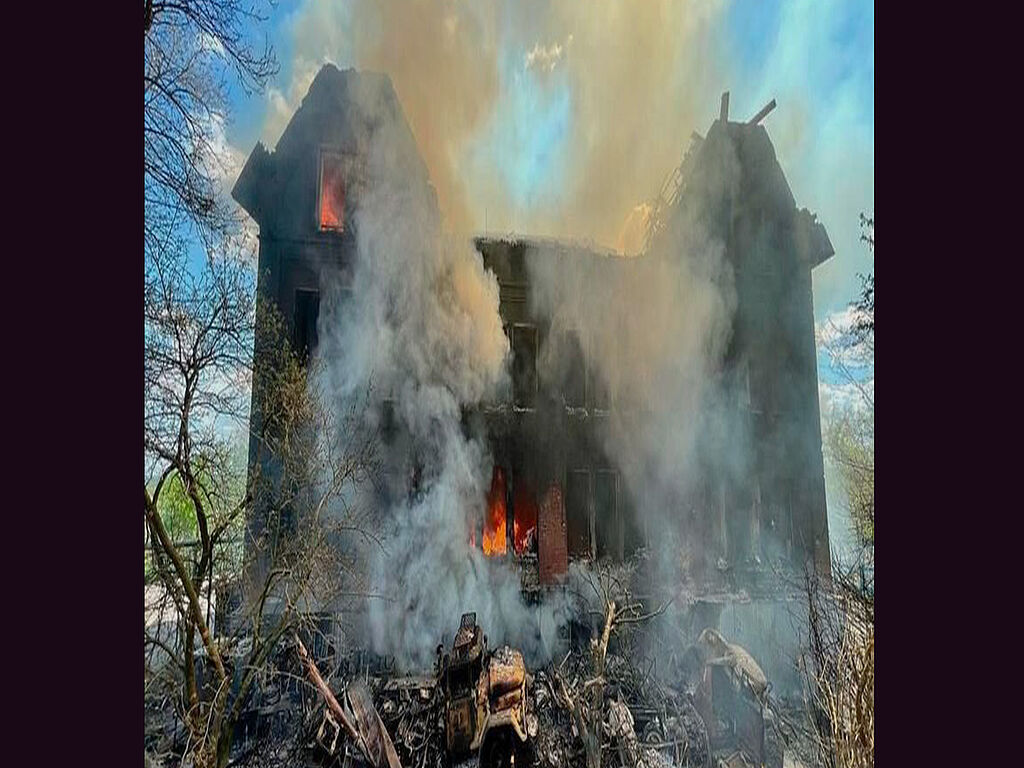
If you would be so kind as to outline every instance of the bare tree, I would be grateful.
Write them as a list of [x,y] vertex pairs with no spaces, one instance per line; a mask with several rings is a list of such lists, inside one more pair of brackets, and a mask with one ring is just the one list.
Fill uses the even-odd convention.
[[227,198],[225,180],[229,169],[224,130],[229,117],[228,86],[230,75],[247,91],[260,90],[277,71],[277,62],[270,45],[250,39],[254,23],[264,20],[259,4],[242,0],[176,0],[172,2],[145,2],[144,95],[144,153],[145,249],[147,255],[165,247],[174,235],[198,237],[208,251],[239,233],[242,221],[236,206]]
[[874,603],[873,582],[866,586],[859,570],[834,562],[831,582],[823,583],[817,575],[807,572],[808,647],[801,660],[807,684],[809,719],[815,738],[819,758],[823,765],[844,768],[866,768],[874,765]]
[[[346,592],[360,591],[358,561],[345,554],[344,539],[367,530],[361,489],[378,477],[377,438],[363,417],[364,399],[339,410],[325,401],[317,385],[316,369],[303,366],[283,336],[280,318],[270,310],[260,314],[257,334],[252,273],[243,261],[221,258],[200,269],[190,267],[182,249],[154,253],[147,263],[145,293],[145,526],[151,553],[151,573],[176,629],[171,636],[146,626],[146,649],[160,648],[163,665],[149,665],[147,687],[171,696],[188,739],[184,749],[198,765],[225,765],[233,732],[256,678],[271,673],[269,661],[280,640],[315,613],[329,608]],[[247,424],[248,379],[263,406],[256,439],[263,459],[252,466],[246,484],[238,483],[239,468],[229,459],[230,424]],[[232,627],[212,628],[210,607],[215,573],[220,581],[250,577]],[[167,526],[165,494],[174,482],[181,486],[188,526]],[[259,517],[243,553],[237,546],[245,523]],[[254,336],[266,342],[254,377]],[[234,498],[226,489],[243,488]]]
[[[869,344],[871,353],[873,356],[875,299],[874,290],[874,275],[873,269],[866,275],[861,275],[862,285],[861,293],[854,305],[858,312],[858,319],[853,330],[857,338],[863,343]],[[873,257],[875,244],[874,227],[874,217],[861,213],[860,222],[862,230],[861,241],[866,243]]]
[[[255,279],[240,248],[243,218],[227,195],[232,159],[224,136],[229,117],[228,85],[233,79],[246,91],[261,90],[278,68],[272,49],[253,35],[269,4],[239,0],[146,0],[144,5],[145,497],[144,502],[147,551],[146,698],[172,701],[186,740],[175,753],[201,766],[226,763],[232,734],[256,680],[269,674],[271,657],[281,638],[305,622],[310,613],[333,602],[358,579],[358,564],[341,543],[364,528],[358,488],[376,475],[375,437],[366,429],[359,402],[342,407],[324,402],[315,373],[296,360],[273,308],[256,312]],[[215,584],[245,576],[244,600],[231,627],[217,626],[212,608]],[[231,427],[253,430],[260,457],[246,477],[246,462],[233,461]],[[250,388],[262,418],[249,422]]]

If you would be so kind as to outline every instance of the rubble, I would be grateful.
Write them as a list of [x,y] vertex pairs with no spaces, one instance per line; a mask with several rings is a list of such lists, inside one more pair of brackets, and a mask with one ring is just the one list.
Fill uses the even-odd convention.
[[[320,677],[297,637],[295,647],[320,697],[313,710],[303,710],[305,764],[333,768],[577,768],[717,768],[739,766],[781,768],[784,755],[793,760],[798,735],[777,701],[771,698],[769,682],[753,656],[712,628],[706,628],[682,654],[687,661],[655,672],[656,665],[635,652],[631,643],[609,643],[578,641],[563,657],[535,670],[528,670],[519,651],[504,645],[490,651],[473,614],[465,615],[448,655],[441,646],[434,671],[400,676],[392,666],[345,659],[336,660],[337,672],[330,684]],[[287,764],[297,764],[293,753]]]
[[322,746],[326,746],[325,736],[330,726],[333,726],[328,752],[333,753],[337,740],[340,725],[374,768],[402,768],[389,735],[375,708],[371,697],[364,684],[358,679],[348,686],[347,694],[348,710],[341,706],[331,690],[324,680],[301,640],[295,635],[296,647],[310,679],[324,698],[327,708],[323,724],[318,731],[318,741]]
[[[601,765],[621,765],[625,768],[664,768],[668,766],[710,766],[710,750],[706,729],[690,694],[664,685],[654,677],[650,669],[644,669],[623,655],[609,651],[605,657],[603,685],[610,694],[600,724],[600,742]],[[536,750],[537,764],[546,768],[584,768],[586,761],[578,727],[562,703],[566,694],[575,701],[586,700],[588,691],[597,683],[590,675],[590,660],[587,653],[572,652],[559,665],[537,672],[531,696],[540,724]],[[556,685],[565,689],[563,693],[556,693]]]

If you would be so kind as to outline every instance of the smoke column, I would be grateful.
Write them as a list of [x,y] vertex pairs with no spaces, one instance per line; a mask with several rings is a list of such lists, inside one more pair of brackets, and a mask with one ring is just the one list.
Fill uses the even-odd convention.
[[[463,407],[486,401],[507,385],[509,346],[500,321],[498,283],[470,242],[442,235],[433,194],[422,173],[398,148],[408,145],[401,121],[379,120],[365,151],[367,184],[360,197],[356,217],[357,256],[349,290],[335,290],[321,325],[325,383],[339,403],[357,397],[372,382],[375,401],[390,397],[405,443],[395,452],[418,462],[417,493],[404,493],[408,473],[401,468],[389,498],[392,505],[381,517],[383,550],[371,547],[368,554],[372,586],[386,597],[369,602],[371,637],[375,651],[394,655],[407,665],[428,666],[441,636],[454,634],[461,613],[473,610],[493,641],[515,643],[532,659],[542,659],[554,640],[556,607],[528,610],[521,599],[519,574],[505,562],[489,559],[469,544],[469,519],[481,516],[493,465],[482,436],[467,433],[462,420]],[[356,94],[363,115],[386,115],[378,90]]]
[[719,467],[742,464],[749,452],[749,435],[728,409],[717,409],[718,398],[729,395],[717,374],[731,337],[736,298],[732,266],[725,257],[725,246],[708,223],[714,203],[735,193],[740,180],[739,163],[732,145],[727,142],[717,162],[704,164],[703,178],[692,178],[693,187],[703,192],[684,209],[674,211],[662,236],[650,253],[637,258],[608,257],[558,258],[556,254],[536,252],[528,262],[531,295],[538,314],[551,319],[551,331],[537,361],[541,377],[558,381],[563,374],[558,366],[570,357],[568,344],[574,336],[583,340],[588,364],[607,387],[613,405],[602,443],[608,459],[618,468],[636,513],[646,523],[651,555],[668,571],[686,570],[683,560],[706,557],[706,552],[687,551],[688,542],[677,538],[690,525],[704,525],[703,514],[687,519],[695,481],[701,476],[696,449],[700,440],[700,459]]

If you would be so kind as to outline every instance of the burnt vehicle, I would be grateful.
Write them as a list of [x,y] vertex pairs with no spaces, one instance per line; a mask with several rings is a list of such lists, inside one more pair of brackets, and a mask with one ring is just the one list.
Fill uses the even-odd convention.
[[440,680],[445,697],[445,732],[446,748],[451,764],[477,764],[485,768],[501,768],[508,766],[529,764],[529,743],[531,732],[536,733],[536,726],[530,727],[526,693],[527,677],[522,653],[505,645],[489,652],[486,637],[477,623],[475,612],[462,615],[450,654],[444,654],[439,657]]

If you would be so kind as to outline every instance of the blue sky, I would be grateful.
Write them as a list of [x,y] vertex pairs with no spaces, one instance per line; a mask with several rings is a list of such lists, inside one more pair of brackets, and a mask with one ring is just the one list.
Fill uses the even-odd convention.
[[571,86],[564,70],[551,74],[548,83],[540,84],[541,75],[521,66],[521,54],[509,51],[500,57],[499,69],[500,87],[506,98],[503,110],[495,111],[470,151],[471,166],[483,172],[487,169],[494,170],[503,182],[514,205],[519,208],[550,204],[564,189],[564,176],[567,171],[565,147],[570,137],[570,123],[572,119]]

